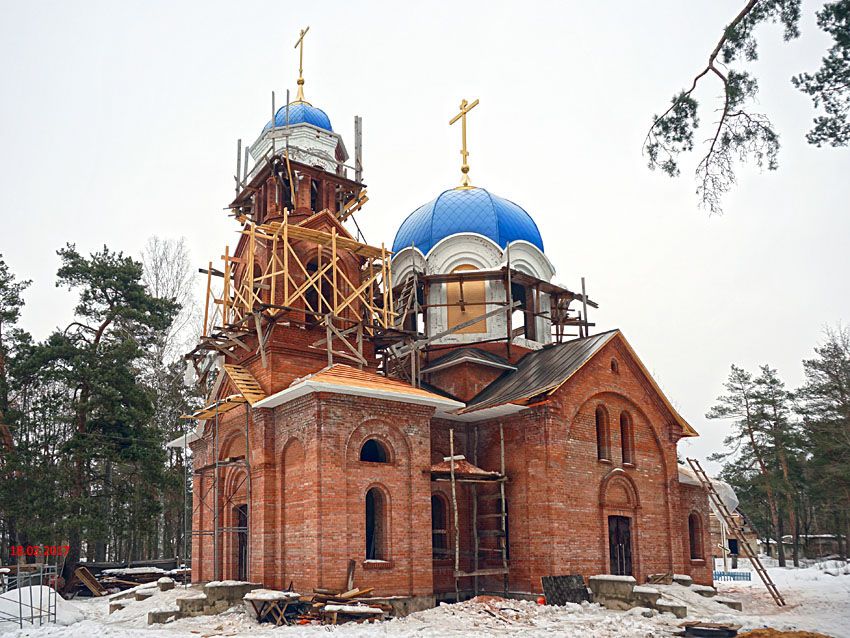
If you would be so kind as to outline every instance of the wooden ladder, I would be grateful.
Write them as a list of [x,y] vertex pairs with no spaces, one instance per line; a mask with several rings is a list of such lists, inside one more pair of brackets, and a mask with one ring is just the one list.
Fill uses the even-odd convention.
[[755,552],[746,539],[743,528],[736,522],[732,514],[718,494],[706,473],[696,459],[686,458],[687,461],[705,490],[716,510],[724,520],[730,533],[738,540],[739,548],[750,562],[770,593],[777,605],[781,607],[786,605],[785,601]]
[[405,279],[402,289],[395,300],[395,306],[393,309],[396,314],[396,326],[403,329],[403,328],[409,312],[415,310],[415,300],[417,292],[417,284],[415,275],[411,275]]

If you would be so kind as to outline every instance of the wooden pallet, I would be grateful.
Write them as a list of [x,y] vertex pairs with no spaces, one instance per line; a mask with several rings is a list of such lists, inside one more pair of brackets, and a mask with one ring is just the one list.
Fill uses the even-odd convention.
[[708,495],[710,500],[725,522],[730,533],[738,540],[739,548],[750,562],[778,606],[785,607],[786,603],[755,552],[745,537],[744,529],[736,522],[732,514],[718,494],[704,470],[696,459],[686,458],[689,464]]

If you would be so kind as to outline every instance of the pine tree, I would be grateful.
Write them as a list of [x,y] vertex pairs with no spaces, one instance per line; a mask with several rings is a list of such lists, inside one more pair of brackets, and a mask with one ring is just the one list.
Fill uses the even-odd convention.
[[724,441],[726,451],[712,455],[711,460],[729,461],[733,457],[734,462],[758,469],[759,485],[764,492],[770,514],[770,522],[772,530],[768,530],[768,538],[772,533],[776,535],[779,563],[785,566],[785,558],[780,536],[781,522],[775,467],[771,463],[771,457],[769,451],[769,439],[765,432],[758,396],[758,387],[751,374],[738,366],[732,365],[729,377],[724,385],[727,394],[718,397],[717,402],[705,416],[710,419],[733,419],[732,432]]
[[850,464],[850,369],[850,330],[840,326],[835,329],[827,329],[825,341],[815,349],[815,357],[802,362],[807,380],[798,393],[801,405],[800,410],[803,416],[808,446],[811,451],[811,478],[817,497],[823,508],[829,512],[834,522],[832,526],[836,534],[845,536],[842,553],[848,553],[846,542],[850,537]]
[[[17,280],[0,253],[0,482],[8,488],[16,466],[12,458],[14,451],[14,442],[13,429],[18,417],[13,401],[9,379],[9,368],[15,356],[31,339],[29,335],[17,327],[21,310],[24,304],[23,293],[30,284],[29,280]],[[0,529],[0,552],[4,556],[8,555],[8,546],[17,537],[17,523],[11,512],[4,508],[0,512],[5,512]],[[0,487],[0,500],[4,495],[4,490]]]
[[[150,425],[153,409],[150,393],[139,381],[139,364],[146,350],[154,344],[157,332],[169,327],[176,310],[175,302],[150,295],[142,282],[142,264],[106,248],[85,258],[70,244],[58,252],[62,262],[56,284],[78,292],[75,320],[63,331],[57,331],[30,352],[29,367],[52,370],[56,381],[65,385],[69,393],[69,413],[72,433],[62,444],[61,451],[68,461],[68,515],[65,521],[70,548],[63,574],[67,581],[80,557],[84,540],[90,554],[107,538],[114,508],[127,508],[130,528],[143,531],[154,517],[157,500],[143,491],[155,484],[162,467],[163,455],[160,439]],[[130,544],[128,555],[132,556],[138,552],[138,533]]]
[[[799,425],[792,417],[791,407],[791,394],[787,391],[776,370],[764,364],[760,369],[760,374],[754,381],[754,391],[755,417],[764,435],[764,454],[771,459],[770,465],[775,468],[779,490],[783,498],[785,510],[794,539],[793,548],[793,565],[799,567],[799,526],[797,521],[798,493],[796,487],[798,473],[794,471],[799,467],[803,443]],[[783,534],[779,531],[777,541],[781,543]],[[780,524],[785,520],[780,516]]]

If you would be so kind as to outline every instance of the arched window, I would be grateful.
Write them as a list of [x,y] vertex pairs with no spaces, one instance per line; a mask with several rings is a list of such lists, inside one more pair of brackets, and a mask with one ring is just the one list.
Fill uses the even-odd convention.
[[360,460],[363,461],[379,463],[387,463],[389,460],[389,456],[386,448],[382,443],[375,439],[368,439],[363,445],[360,452]]
[[365,501],[365,522],[366,560],[386,560],[387,554],[386,546],[387,534],[387,515],[384,494],[377,488],[373,487],[367,491]]
[[690,559],[703,559],[702,536],[702,523],[698,513],[691,513],[688,518],[688,527],[690,551]]
[[448,509],[446,500],[443,496],[436,494],[432,494],[431,499],[432,525],[432,555],[434,559],[443,559],[449,557],[448,533]]
[[596,440],[597,446],[597,458],[600,460],[611,460],[608,429],[607,414],[604,408],[601,405],[596,408],[595,415]]
[[623,464],[634,464],[634,449],[632,419],[630,415],[626,412],[621,412],[620,417],[620,431],[622,458]]
[[[487,309],[485,305],[486,297],[484,280],[476,281],[447,282],[447,311],[448,327],[451,328],[487,313]],[[458,334],[475,334],[487,332],[486,319],[455,331]],[[452,270],[452,274],[478,270],[472,265],[460,265]]]

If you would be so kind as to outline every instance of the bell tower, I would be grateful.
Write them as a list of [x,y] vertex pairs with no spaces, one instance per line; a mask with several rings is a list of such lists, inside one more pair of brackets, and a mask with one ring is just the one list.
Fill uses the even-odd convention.
[[236,196],[228,207],[238,226],[239,241],[225,247],[218,259],[207,263],[203,330],[199,344],[187,355],[202,381],[219,368],[230,378],[217,387],[211,402],[241,388],[237,376],[265,396],[287,387],[295,380],[336,362],[363,367],[376,367],[374,339],[392,326],[392,293],[389,250],[365,243],[357,228],[356,237],[347,226],[368,200],[360,172],[360,117],[355,118],[356,165],[345,164],[350,159],[341,135],[333,130],[328,114],[305,100],[303,66],[304,39],[310,27],[302,30],[295,46],[299,51],[298,97],[276,108],[273,95],[272,117],[243,155],[240,140],[237,157]]

